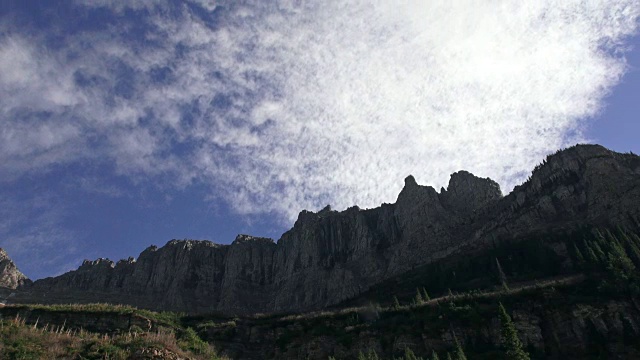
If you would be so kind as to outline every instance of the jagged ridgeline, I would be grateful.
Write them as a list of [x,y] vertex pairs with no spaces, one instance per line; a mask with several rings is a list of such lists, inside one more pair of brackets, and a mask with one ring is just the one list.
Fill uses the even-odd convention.
[[491,286],[497,267],[515,282],[575,272],[572,254],[575,244],[565,239],[593,228],[636,231],[640,225],[640,158],[632,154],[615,153],[597,145],[579,145],[551,155],[533,172],[528,181],[503,198],[497,183],[462,171],[453,174],[447,188],[438,192],[431,187],[418,185],[412,175],[406,178],[404,187],[395,203],[365,210],[353,207],[341,212],[333,211],[328,207],[317,213],[302,211],[293,228],[282,235],[277,243],[270,239],[241,235],[230,245],[219,245],[208,241],[172,240],[163,247],[149,247],[135,259],[122,260],[116,263],[105,259],[87,261],[77,270],[55,277],[31,282],[19,280],[6,283],[14,290],[14,301],[29,303],[69,303],[112,302],[152,309],[196,313],[219,312],[227,314],[273,313],[317,310],[355,299],[366,293],[376,292],[378,301],[397,286],[400,299],[408,295],[410,290],[400,290],[403,283],[417,277],[435,293]]
[[[492,359],[519,358],[640,358],[640,273],[640,156],[617,153],[596,145],[580,145],[552,154],[535,169],[527,181],[504,197],[497,183],[460,170],[452,175],[446,190],[419,185],[410,175],[396,202],[371,209],[352,208],[339,212],[328,207],[316,213],[302,210],[293,228],[276,241],[241,234],[228,246],[205,241],[172,240],[162,247],[150,246],[137,257],[115,263],[107,259],[84,262],[76,271],[31,283],[4,253],[0,253],[0,274],[5,302],[14,304],[103,303],[123,304],[151,310],[181,312],[185,315],[169,315],[178,334],[191,334],[189,329],[230,357],[252,359],[275,358],[348,359],[359,358],[446,358],[448,353],[454,358]],[[42,317],[53,323],[79,317],[78,324],[102,312],[52,307],[38,308],[25,305],[1,308],[1,316]],[[146,312],[143,318],[152,320],[156,316]],[[126,314],[140,314],[135,308]],[[117,325],[120,332],[129,327]]]

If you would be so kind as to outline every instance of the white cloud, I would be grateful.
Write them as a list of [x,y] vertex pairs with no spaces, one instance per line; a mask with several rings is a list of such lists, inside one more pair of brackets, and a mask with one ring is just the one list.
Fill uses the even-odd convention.
[[[625,71],[624,58],[617,52],[636,28],[640,5],[635,0],[479,2],[419,1],[381,2],[354,1],[314,4],[301,1],[220,3],[198,1],[207,11],[223,11],[214,25],[180,5],[168,16],[151,2],[137,1],[129,8],[150,10],[149,33],[131,34],[126,26],[114,26],[105,34],[66,35],[67,47],[55,50],[34,46],[15,35],[0,41],[0,81],[3,129],[1,135],[10,145],[2,146],[0,173],[35,171],[60,161],[72,161],[89,156],[106,156],[116,164],[120,173],[143,177],[169,174],[183,186],[196,178],[207,183],[239,213],[273,212],[291,220],[302,208],[319,208],[330,202],[337,209],[356,204],[366,207],[394,201],[406,175],[414,174],[420,182],[445,187],[450,173],[462,169],[498,180],[508,191],[547,153],[579,140],[581,128],[602,106],[604,97]],[[21,132],[23,109],[48,111],[49,117],[31,133]],[[118,20],[123,7],[109,0],[93,4],[114,9]],[[26,142],[38,151],[15,152],[11,145]],[[90,146],[83,140],[89,135],[104,140]],[[42,159],[25,169],[28,158]]]

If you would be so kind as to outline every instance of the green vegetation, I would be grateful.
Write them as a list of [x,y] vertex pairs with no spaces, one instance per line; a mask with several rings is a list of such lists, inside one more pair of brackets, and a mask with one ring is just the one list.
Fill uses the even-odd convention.
[[542,279],[586,273],[596,281],[606,280],[599,291],[606,292],[619,292],[623,287],[627,293],[640,295],[640,283],[638,276],[640,265],[640,237],[634,232],[618,230],[600,230],[592,228],[584,228],[567,232],[544,233],[524,239],[494,239],[482,251],[458,257],[454,256],[412,270],[399,277],[388,280],[374,286],[366,293],[353,300],[346,302],[343,306],[362,303],[364,299],[377,302],[385,306],[394,307],[397,299],[399,304],[420,304],[420,300],[427,303],[432,296],[439,297],[450,294],[499,289],[506,291],[513,286]]
[[467,360],[466,356],[456,336],[455,341],[456,347],[455,352],[455,356],[456,360]]
[[410,348],[406,347],[405,350],[405,354],[403,358],[397,359],[398,360],[422,360],[422,359],[417,357],[415,354]]
[[375,350],[371,349],[366,353],[366,356],[361,350],[358,355],[358,360],[379,360],[379,358]]
[[578,269],[587,272],[592,280],[599,283],[598,291],[611,295],[622,294],[634,296],[640,295],[640,274],[637,270],[640,265],[640,237],[634,233],[628,233],[619,229],[615,231],[606,230],[602,231],[594,230],[573,243],[573,259]]
[[[144,332],[134,331],[112,335],[91,333],[81,330],[73,330],[62,327],[50,328],[46,325],[39,327],[35,325],[28,325],[20,317],[9,320],[0,320],[0,358],[9,360],[16,359],[48,360],[54,359],[128,359],[133,356],[142,357],[146,354],[150,359],[153,353],[168,358],[175,356],[183,358],[187,357],[193,359],[222,359],[215,354],[214,350],[200,339],[189,329],[178,335],[170,331]],[[114,308],[106,311],[113,312]]]
[[151,320],[160,324],[172,327],[179,326],[181,319],[184,315],[183,313],[167,312],[156,312],[144,309],[140,309],[126,305],[116,305],[104,303],[94,303],[90,304],[58,304],[44,305],[40,304],[18,305],[13,305],[12,308],[18,310],[41,311],[59,313],[96,313],[107,314],[130,315],[137,316]]
[[422,291],[422,295],[423,293],[422,297],[424,301],[428,301],[431,300],[431,299],[426,289],[423,286]]
[[507,359],[512,360],[530,360],[529,354],[523,350],[523,346],[517,334],[517,331],[511,319],[503,305],[499,302],[499,314],[501,325],[501,334]]
[[417,287],[416,290],[416,294],[414,300],[414,305],[422,305],[424,302],[422,295],[419,289]]
[[202,340],[192,328],[186,328],[181,334],[177,343],[180,348],[198,355],[206,355],[210,357],[214,354],[212,349],[210,345]]
[[[404,356],[398,358],[394,358],[394,360],[438,360],[440,359],[438,355],[435,351],[432,354],[431,358],[425,358],[416,356],[414,352],[410,348],[405,348]],[[446,359],[451,360],[465,360],[467,359],[464,353],[460,347],[455,353],[452,358],[451,352],[446,354]]]

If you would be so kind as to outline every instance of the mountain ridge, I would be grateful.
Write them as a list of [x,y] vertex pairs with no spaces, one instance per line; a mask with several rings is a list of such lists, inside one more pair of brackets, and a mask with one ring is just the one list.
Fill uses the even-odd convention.
[[150,246],[136,258],[116,262],[106,259],[84,262],[77,270],[17,286],[15,302],[89,302],[104,301],[128,304],[158,310],[174,310],[195,313],[216,311],[231,314],[238,314],[317,310],[357,296],[382,281],[456,253],[476,251],[486,247],[497,238],[522,238],[539,232],[577,228],[584,224],[640,228],[640,158],[632,154],[616,153],[598,145],[577,145],[548,156],[544,162],[536,167],[527,181],[504,197],[494,180],[479,178],[465,171],[453,173],[447,187],[438,192],[432,187],[418,185],[413,176],[408,176],[396,202],[371,209],[360,209],[355,206],[339,212],[327,207],[317,212],[301,211],[293,227],[276,242],[271,239],[240,235],[228,246],[207,241],[171,240],[164,247]]

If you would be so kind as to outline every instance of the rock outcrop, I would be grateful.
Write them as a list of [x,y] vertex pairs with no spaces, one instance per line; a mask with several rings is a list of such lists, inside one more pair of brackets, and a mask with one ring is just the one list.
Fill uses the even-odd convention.
[[114,302],[161,310],[175,310],[193,313],[215,311],[232,314],[299,311],[323,308],[358,295],[383,280],[456,253],[478,251],[497,238],[515,239],[540,232],[578,228],[586,224],[640,228],[640,158],[636,155],[615,153],[597,145],[579,145],[549,156],[543,164],[537,167],[528,181],[504,198],[493,180],[479,178],[465,171],[454,173],[447,188],[438,192],[432,187],[418,185],[412,175],[406,178],[404,187],[395,203],[365,210],[353,207],[341,212],[333,211],[328,207],[317,213],[302,210],[292,229],[283,234],[277,243],[270,239],[239,235],[231,245],[219,245],[207,241],[173,240],[160,248],[153,246],[143,251],[138,258],[114,262],[104,259],[85,262],[78,270],[20,287],[19,302]]
[[0,287],[11,289],[15,289],[19,286],[30,283],[30,282],[26,276],[20,272],[16,266],[7,254],[5,250],[0,248]]

